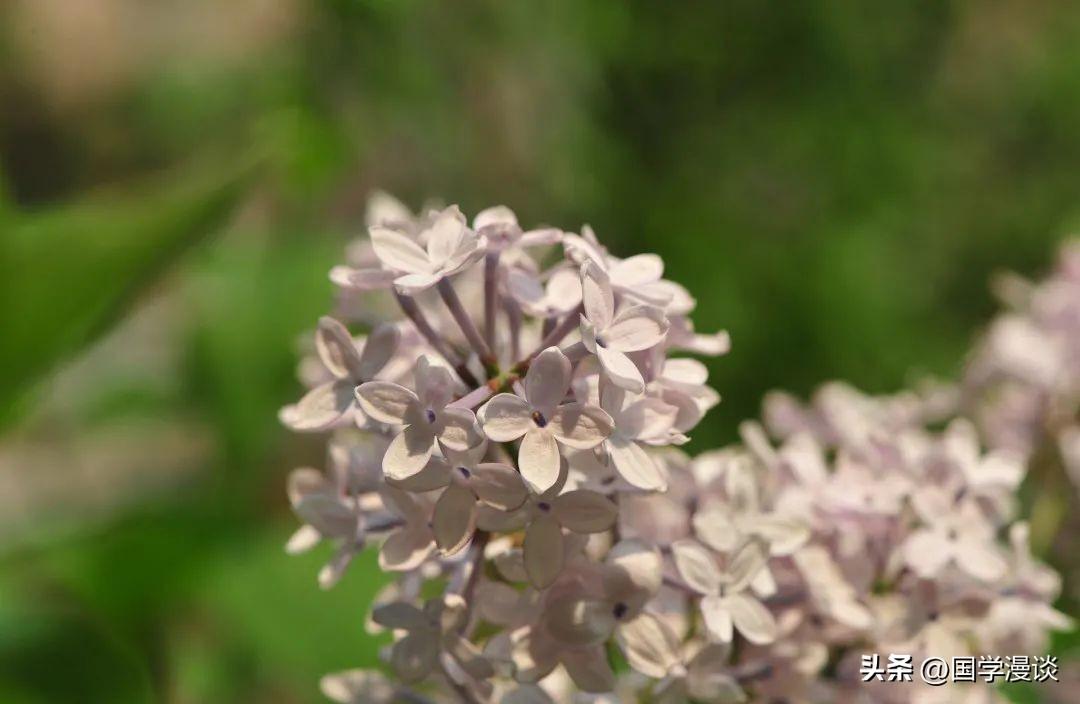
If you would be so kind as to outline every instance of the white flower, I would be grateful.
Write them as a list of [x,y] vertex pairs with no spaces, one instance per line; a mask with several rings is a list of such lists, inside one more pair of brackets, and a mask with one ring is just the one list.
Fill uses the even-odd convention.
[[494,674],[491,665],[473,644],[461,634],[468,615],[466,604],[460,596],[451,594],[439,599],[428,600],[422,610],[404,602],[394,602],[376,607],[372,614],[373,620],[385,627],[406,633],[393,644],[391,663],[399,677],[406,683],[418,682],[428,676],[437,665],[440,653],[446,652],[462,670],[475,679],[486,679]]
[[604,447],[619,476],[634,488],[649,491],[663,491],[667,485],[667,478],[662,466],[643,449],[642,444],[666,439],[677,417],[678,409],[657,398],[645,397],[629,397],[622,388],[604,383],[601,387],[601,406],[613,419],[614,426],[611,434],[604,442]]
[[340,487],[327,481],[319,471],[309,468],[301,468],[289,473],[289,497],[294,511],[305,524],[290,539],[286,547],[289,553],[303,552],[322,539],[339,541],[339,546],[334,556],[319,574],[319,584],[324,588],[329,588],[338,582],[352,559],[364,547],[365,533],[365,522],[359,499],[344,495]]
[[909,536],[902,546],[904,561],[918,575],[925,578],[934,578],[948,565],[953,564],[976,579],[991,582],[1001,578],[1006,572],[1007,564],[994,542],[994,529],[973,501],[962,499],[958,501],[950,498],[940,489],[929,487],[914,493],[911,504],[925,524]]
[[581,336],[587,351],[596,356],[605,373],[614,384],[634,393],[640,393],[645,389],[641,372],[626,353],[645,350],[663,341],[669,324],[662,310],[651,305],[636,305],[625,307],[616,313],[614,295],[608,275],[591,260],[582,265],[582,284],[584,315],[581,320]]
[[456,386],[448,370],[435,364],[424,355],[417,360],[415,369],[416,391],[391,382],[375,381],[362,384],[356,391],[356,396],[363,411],[375,421],[403,427],[393,439],[383,459],[383,469],[387,477],[393,479],[405,479],[424,469],[431,457],[437,441],[447,448],[463,452],[480,441],[474,414],[467,409],[447,408]]
[[388,534],[380,549],[379,562],[381,570],[395,572],[406,572],[416,569],[429,558],[435,547],[431,524],[432,505],[427,500],[415,497],[391,486],[384,486],[380,493],[386,506],[402,519],[402,525]]
[[680,640],[665,622],[651,614],[645,613],[619,628],[617,635],[618,641],[631,667],[650,678],[660,680],[654,692],[655,701],[665,704],[680,704],[689,700],[722,704],[734,704],[747,701],[746,695],[729,672],[730,649],[718,644],[710,644],[696,648],[683,648]]
[[521,306],[526,313],[540,317],[566,314],[578,307],[582,299],[581,275],[575,270],[570,268],[560,268],[551,273],[545,285],[532,274],[520,268],[513,268],[507,272],[507,287],[510,294]]
[[434,286],[440,279],[459,273],[481,259],[485,250],[483,240],[474,232],[468,229],[460,212],[455,208],[447,208],[436,216],[428,229],[419,236],[427,242],[425,250],[406,234],[383,226],[374,226],[369,230],[374,251],[385,269],[399,274],[392,283],[403,294],[413,295]]
[[682,540],[671,545],[677,572],[689,588],[702,595],[700,606],[705,625],[711,639],[724,643],[731,642],[734,627],[751,643],[766,644],[776,639],[777,627],[774,617],[760,601],[745,593],[751,582],[765,564],[765,553],[759,542],[748,542],[734,554],[727,569],[721,570],[712,554],[700,544],[691,540]]
[[319,385],[307,393],[299,402],[282,410],[280,416],[283,423],[295,431],[320,431],[329,428],[340,420],[354,407],[356,386],[375,377],[395,353],[399,340],[399,330],[393,325],[379,325],[364,342],[362,350],[358,350],[355,342],[344,325],[331,317],[322,317],[315,336],[316,347],[320,360],[333,377],[332,381]]
[[482,445],[476,449],[460,453],[446,450],[447,458],[433,458],[423,470],[407,478],[393,482],[395,486],[414,492],[425,492],[444,488],[435,505],[432,520],[432,528],[437,545],[444,554],[455,554],[467,545],[476,528],[479,502],[501,511],[512,511],[519,508],[526,501],[528,491],[519,474],[507,464],[479,462],[486,446]]
[[594,448],[612,432],[612,418],[599,407],[574,402],[564,403],[571,377],[571,363],[558,348],[552,347],[540,353],[531,364],[524,380],[525,398],[507,393],[498,394],[480,409],[477,416],[487,437],[496,442],[508,442],[522,438],[518,453],[518,467],[522,476],[534,491],[542,492],[554,485],[559,475],[561,459],[559,444],[581,450]]

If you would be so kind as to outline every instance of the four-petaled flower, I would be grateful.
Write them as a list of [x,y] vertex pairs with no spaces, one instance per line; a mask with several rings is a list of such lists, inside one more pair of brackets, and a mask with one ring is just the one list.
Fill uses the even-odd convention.
[[412,295],[428,289],[444,278],[459,273],[482,258],[485,250],[483,240],[474,232],[468,228],[461,213],[455,208],[447,208],[437,215],[427,230],[420,234],[420,239],[426,241],[426,250],[406,234],[383,226],[374,226],[369,230],[374,251],[385,269],[393,271],[399,275],[392,281],[398,291],[404,294]]
[[612,418],[598,406],[576,402],[562,403],[570,386],[572,368],[569,359],[557,347],[550,347],[539,354],[531,364],[524,380],[524,398],[510,393],[497,394],[480,409],[478,417],[486,436],[494,442],[508,442],[522,438],[518,453],[518,470],[534,492],[543,492],[553,486],[558,478],[561,464],[559,444],[578,450],[586,450],[595,447],[611,434],[613,426]]

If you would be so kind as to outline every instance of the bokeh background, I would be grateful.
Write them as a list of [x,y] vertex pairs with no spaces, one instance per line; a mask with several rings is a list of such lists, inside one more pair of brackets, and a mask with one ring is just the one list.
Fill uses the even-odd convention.
[[415,206],[435,195],[470,212],[497,202],[513,206],[524,224],[591,225],[620,254],[654,250],[699,298],[698,327],[730,329],[735,349],[710,367],[724,401],[695,435],[697,449],[731,440],[738,419],[757,414],[762,393],[779,386],[805,395],[824,379],[843,378],[871,391],[891,391],[926,375],[955,376],[974,337],[996,308],[986,282],[997,269],[1036,275],[1050,264],[1055,242],[1080,224],[1080,4],[1042,0],[613,3],[593,0],[426,2],[407,0],[7,0],[0,4],[0,702],[16,704],[47,702],[317,702],[321,673],[375,662],[377,644],[362,632],[364,607],[381,581],[370,560],[362,561],[332,593],[319,592],[314,576],[325,553],[287,559],[281,547],[295,525],[283,493],[288,469],[322,462],[320,440],[291,436],[276,423],[275,410],[301,393],[295,378],[298,340],[331,301],[326,273],[361,227],[366,193],[382,187]]

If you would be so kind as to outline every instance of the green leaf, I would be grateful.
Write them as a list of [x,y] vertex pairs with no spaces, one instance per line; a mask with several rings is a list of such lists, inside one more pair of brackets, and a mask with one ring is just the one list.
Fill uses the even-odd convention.
[[220,228],[243,193],[250,167],[208,170],[123,198],[102,195],[37,213],[15,214],[0,219],[0,427],[13,418],[12,406],[60,362],[96,338],[122,316],[133,299],[188,247]]

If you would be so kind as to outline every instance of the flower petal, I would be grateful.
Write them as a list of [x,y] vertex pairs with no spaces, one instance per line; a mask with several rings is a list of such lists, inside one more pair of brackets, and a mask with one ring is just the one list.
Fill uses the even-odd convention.
[[414,570],[428,558],[431,554],[434,543],[430,534],[410,529],[400,529],[391,533],[381,547],[379,554],[379,566],[383,571],[392,572],[406,572]]
[[431,273],[433,268],[426,252],[415,242],[408,237],[396,231],[380,226],[369,227],[369,232],[373,249],[384,268],[409,274],[417,273],[424,274]]
[[556,440],[551,433],[541,429],[535,428],[525,434],[518,451],[518,465],[522,477],[535,492],[541,493],[554,486],[559,477],[561,460]]
[[340,379],[350,378],[360,380],[360,355],[352,336],[342,323],[328,316],[323,316],[319,321],[315,337],[316,350],[322,362],[332,374]]
[[550,585],[560,573],[564,564],[563,538],[560,525],[553,515],[541,515],[531,522],[525,532],[523,547],[524,565],[530,581],[534,586],[541,589]]
[[650,614],[643,614],[629,622],[620,625],[616,634],[617,640],[631,667],[648,677],[660,679],[666,676],[672,667],[680,662],[677,650],[679,646],[675,635],[668,626]]
[[723,643],[730,643],[733,638],[733,620],[725,599],[715,595],[710,595],[701,599],[700,610],[711,641]]
[[395,425],[404,424],[411,408],[415,408],[419,401],[417,396],[413,391],[395,383],[383,381],[369,381],[360,385],[356,390],[356,398],[365,414],[379,422]]
[[612,383],[634,393],[641,393],[644,389],[644,382],[640,371],[630,358],[623,352],[604,347],[596,346],[596,355],[604,371]]
[[409,477],[402,479],[394,479],[387,477],[388,484],[405,491],[416,493],[422,493],[439,489],[447,486],[451,482],[450,467],[442,458],[432,457],[425,467]]
[[445,408],[439,414],[439,418],[442,424],[442,428],[438,436],[441,443],[451,451],[464,452],[484,441],[476,417],[471,410],[460,408]]
[[602,532],[613,526],[618,515],[618,508],[611,500],[596,491],[580,489],[565,493],[556,498],[553,505],[553,510],[556,517],[563,526],[576,533],[587,534]]
[[611,436],[607,442],[607,449],[613,465],[620,476],[628,483],[636,488],[648,491],[663,491],[667,486],[667,478],[659,466],[638,443],[616,434]]
[[533,427],[528,404],[525,400],[513,394],[505,393],[500,393],[488,401],[478,412],[478,417],[487,437],[496,442],[508,442],[519,438]]
[[595,646],[564,653],[561,661],[570,677],[580,690],[587,693],[606,693],[611,691],[615,684],[615,677],[605,651],[600,646]]
[[320,385],[306,393],[295,405],[285,408],[280,415],[282,422],[290,429],[301,432],[315,432],[325,430],[341,419],[354,402],[352,387],[350,383],[337,381]]
[[370,380],[384,368],[397,351],[400,339],[400,332],[397,326],[392,324],[380,324],[373,329],[366,339],[361,352],[357,371],[359,380]]
[[391,653],[391,663],[400,680],[407,684],[415,683],[425,678],[435,667],[439,650],[439,641],[425,632],[411,633],[395,643]]
[[398,292],[404,295],[411,296],[421,293],[429,289],[438,283],[442,277],[436,274],[422,273],[414,273],[400,276],[394,279],[393,283]]
[[685,539],[674,542],[671,546],[672,553],[676,568],[679,574],[689,587],[702,594],[712,594],[718,591],[720,583],[720,572],[715,560],[708,550],[695,541]]
[[934,577],[948,563],[952,556],[951,551],[946,543],[938,533],[928,530],[918,530],[907,538],[902,547],[902,553],[906,564],[918,575],[925,578]]
[[755,644],[762,645],[774,642],[778,630],[776,621],[771,612],[760,602],[745,594],[734,594],[727,597],[727,607],[730,612],[734,625],[747,640]]
[[401,601],[397,601],[375,606],[371,612],[371,618],[376,623],[390,629],[409,630],[426,627],[425,615],[421,610],[411,604]]
[[598,328],[607,347],[624,352],[638,351],[650,348],[662,341],[667,332],[669,324],[662,310],[652,306],[642,305],[622,310],[606,328]]
[[527,400],[530,405],[546,417],[550,417],[557,406],[565,397],[570,383],[572,366],[569,360],[558,347],[552,346],[542,351],[531,363],[524,379]]
[[955,557],[957,563],[960,568],[972,576],[983,581],[991,582],[1001,578],[1009,566],[993,544],[979,539],[962,539],[957,546]]
[[547,429],[562,443],[572,448],[582,450],[590,449],[597,446],[612,433],[614,422],[609,414],[598,406],[573,402],[558,406],[549,418]]
[[769,545],[770,554],[777,556],[790,555],[807,542],[810,536],[809,529],[799,521],[793,518],[772,514],[761,514],[746,522],[745,529],[763,538]]
[[385,477],[396,480],[404,480],[414,475],[423,469],[431,458],[435,441],[428,428],[419,426],[406,426],[403,431],[394,438],[383,457],[382,466]]
[[427,253],[430,260],[437,265],[444,263],[453,257],[466,243],[466,235],[468,231],[464,223],[459,217],[459,212],[454,206],[441,211],[427,230]]
[[494,676],[495,672],[490,662],[484,658],[478,648],[467,639],[456,633],[444,637],[444,647],[457,664],[474,680],[485,680]]
[[432,528],[437,545],[444,554],[449,555],[455,554],[465,547],[472,537],[476,526],[476,498],[470,490],[459,484],[451,483],[444,491],[435,505],[432,522]]
[[722,552],[730,552],[735,548],[743,537],[733,521],[728,507],[722,505],[712,504],[702,508],[694,515],[693,524],[695,532],[701,541],[713,549]]
[[622,287],[634,287],[654,282],[662,278],[664,267],[663,261],[657,254],[639,254],[623,260],[613,265],[608,272],[614,285]]
[[520,476],[511,466],[497,463],[484,463],[476,466],[472,469],[472,476],[469,484],[480,500],[486,504],[503,511],[511,511],[520,507],[525,501],[528,495],[528,490]]
[[369,291],[388,289],[396,277],[395,272],[371,268],[352,268],[344,266],[336,266],[330,270],[329,278],[334,284],[343,288],[359,291]]
[[606,641],[611,634],[616,622],[611,605],[607,600],[574,597],[560,599],[548,604],[544,614],[544,624],[548,633],[563,645],[572,646],[594,645]]
[[733,555],[726,571],[728,588],[729,592],[736,592],[745,589],[766,564],[767,554],[761,542],[755,539],[748,542],[744,545]]
[[608,275],[596,262],[589,260],[582,265],[582,300],[586,316],[591,324],[598,330],[603,330],[609,325],[614,316],[614,296]]

